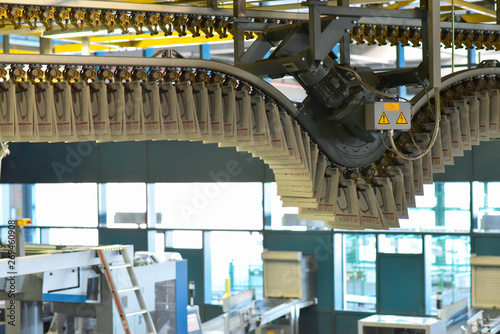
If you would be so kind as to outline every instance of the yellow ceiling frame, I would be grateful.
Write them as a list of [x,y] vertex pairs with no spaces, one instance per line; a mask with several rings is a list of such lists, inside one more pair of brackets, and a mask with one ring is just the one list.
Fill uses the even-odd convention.
[[[116,48],[152,48],[165,47],[177,45],[201,44],[225,41],[229,41],[233,39],[231,35],[225,38],[219,38],[219,35],[215,34],[210,39],[203,36],[196,37],[188,36],[179,37],[178,35],[174,35],[167,37],[153,37],[149,34],[142,34],[138,35],[117,35],[109,36],[109,35],[90,37],[90,52],[116,50]],[[57,45],[53,47],[54,53],[69,53],[80,52],[82,48],[81,42],[81,38],[73,38],[64,40],[72,40],[77,43],[69,44]]]

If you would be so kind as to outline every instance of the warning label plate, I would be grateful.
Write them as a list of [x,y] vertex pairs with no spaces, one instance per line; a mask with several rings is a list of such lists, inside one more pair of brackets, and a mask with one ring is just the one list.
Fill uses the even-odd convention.
[[374,102],[365,105],[366,127],[367,130],[388,130],[392,129],[397,130],[409,130],[411,127],[411,110],[409,102]]

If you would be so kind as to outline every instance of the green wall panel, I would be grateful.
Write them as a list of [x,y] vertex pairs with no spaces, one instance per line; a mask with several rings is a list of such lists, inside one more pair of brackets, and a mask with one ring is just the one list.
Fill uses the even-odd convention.
[[425,315],[425,295],[424,260],[423,254],[389,254],[379,253],[377,257],[377,312],[384,314],[407,315]]
[[99,231],[99,245],[129,244],[134,244],[134,251],[148,251],[148,239],[147,230],[143,229],[122,229],[100,228]]
[[94,144],[87,142],[69,144],[59,143],[9,143],[11,154],[2,160],[2,168],[1,179],[3,183],[46,183],[69,182],[87,182],[98,180],[99,176],[99,151]]
[[99,168],[100,175],[99,182],[143,182],[147,180],[147,148],[148,142],[131,142],[105,143],[99,144],[99,155],[100,159]]
[[274,180],[274,175],[262,161],[252,157],[249,153],[238,152],[233,148],[218,148],[216,144],[205,145],[199,142],[156,141],[96,143],[89,142],[65,144],[61,143],[10,143],[11,155],[2,160],[2,183],[46,183],[69,182],[210,182],[219,181],[242,182],[266,182]]
[[327,310],[329,311],[333,309],[333,235],[332,231],[303,232],[285,231],[264,231],[264,248],[271,251],[301,251],[305,255],[313,255],[316,261],[312,265],[310,269],[316,271],[316,278],[318,301],[318,309],[322,311]]
[[500,235],[476,234],[472,236],[472,249],[471,253],[480,256],[500,256]]

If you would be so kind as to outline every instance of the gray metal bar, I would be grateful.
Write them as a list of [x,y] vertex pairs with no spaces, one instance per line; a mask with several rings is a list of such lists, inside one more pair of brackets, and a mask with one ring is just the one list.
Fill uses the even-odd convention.
[[380,9],[376,9],[353,7],[325,6],[321,7],[321,14],[324,15],[342,16],[363,17],[377,17],[383,20],[378,22],[382,24],[384,19],[390,17],[413,19],[420,19],[425,16],[425,12],[421,10],[396,10]]
[[[441,81],[441,61],[440,52],[441,54],[440,46],[441,42],[440,21],[440,4],[439,0],[428,0],[428,10],[429,14],[428,23],[430,31],[429,40],[429,76],[430,88],[439,88]],[[436,100],[436,105],[438,104],[439,100]]]
[[[172,6],[161,4],[133,3],[125,2],[104,1],[70,0],[62,2],[59,0],[6,0],[1,3],[7,5],[11,4],[18,5],[51,6],[55,7],[84,8],[96,8],[108,10],[119,10],[132,11],[149,12],[191,14],[201,15],[222,16],[232,17],[233,9],[218,9],[205,7],[185,6]],[[254,11],[249,10],[246,17],[261,18],[288,19],[293,20],[307,20],[307,14],[287,12],[267,11],[258,10]]]
[[319,9],[325,5],[322,1],[308,1],[307,3],[309,7],[309,51],[311,59],[319,61],[323,59],[320,54],[321,36],[321,9]]

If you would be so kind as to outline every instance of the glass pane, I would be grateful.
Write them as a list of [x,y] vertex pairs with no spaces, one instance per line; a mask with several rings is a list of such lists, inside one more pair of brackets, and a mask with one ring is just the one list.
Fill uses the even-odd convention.
[[264,183],[265,211],[266,229],[281,230],[295,230],[302,231],[307,230],[328,229],[324,221],[316,220],[307,220],[299,219],[298,211],[298,207],[283,207],[281,199],[277,194],[277,186],[276,182]]
[[470,279],[470,238],[465,236],[432,236],[432,250],[430,255],[431,259],[431,269],[432,291],[431,314],[437,314],[436,301],[436,296],[437,292],[441,292],[442,296],[442,306],[444,307],[465,298],[470,299],[470,288],[471,284]]
[[387,235],[383,234],[379,236],[379,243],[378,247],[380,253],[409,254],[421,254],[423,249],[421,236],[415,235]]
[[98,211],[97,184],[93,183],[83,183],[79,184],[65,183],[59,184],[34,184],[33,204],[35,216],[33,220],[35,225],[44,226],[68,226],[91,227],[97,227],[98,221]]
[[146,228],[146,183],[108,183],[105,185],[106,201],[106,226],[113,228]]
[[177,230],[173,231],[166,232],[166,239],[167,237],[166,246],[173,248],[196,249],[201,249],[203,246],[203,235],[202,231],[182,231]]
[[[83,229],[61,228],[50,228],[48,232],[49,239],[48,243],[52,245],[71,245],[94,246],[98,245],[98,229]],[[43,241],[45,244],[46,242],[44,239]]]
[[473,220],[476,232],[500,232],[500,182],[473,182],[473,196],[474,200],[473,205]]
[[367,311],[375,311],[376,305],[376,242],[375,235],[344,234],[344,249],[345,259],[344,284],[345,288],[344,295],[344,310]]
[[229,280],[230,290],[232,292],[242,291],[250,289],[255,289],[256,298],[263,298],[263,263],[261,257],[263,250],[263,238],[261,233],[216,231],[210,232],[210,240],[212,284],[211,291],[206,296],[212,296],[205,302],[216,304],[221,303],[222,298],[226,291],[226,280]]
[[155,226],[158,228],[197,229],[253,229],[258,230],[262,229],[263,212],[262,203],[262,183],[156,183],[155,188],[155,207],[157,214],[160,214],[160,223]]
[[416,208],[408,208],[409,219],[400,219],[400,225],[402,229],[413,231],[436,231],[459,232],[469,232],[471,223],[470,214],[470,204],[471,200],[470,187],[470,183],[466,182],[436,182],[431,185],[424,185],[424,196],[416,196]]

